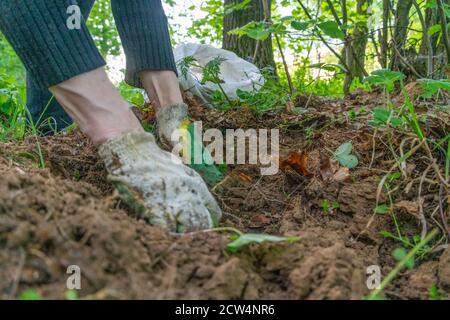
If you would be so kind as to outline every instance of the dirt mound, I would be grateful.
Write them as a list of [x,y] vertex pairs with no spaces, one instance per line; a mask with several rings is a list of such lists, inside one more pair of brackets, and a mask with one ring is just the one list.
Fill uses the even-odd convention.
[[37,288],[44,298],[62,298],[66,289],[67,269],[68,265],[79,265],[83,276],[81,296],[91,295],[98,298],[182,298],[227,299],[276,297],[291,298],[358,298],[364,290],[361,284],[362,268],[353,250],[344,248],[343,243],[336,244],[334,239],[320,245],[314,244],[315,240],[311,235],[299,244],[273,250],[269,245],[231,256],[225,253],[225,245],[228,241],[227,237],[213,233],[203,233],[181,236],[172,236],[159,228],[150,226],[130,216],[126,211],[116,208],[118,200],[113,196],[102,198],[100,190],[85,182],[77,182],[54,177],[46,170],[38,172],[6,173],[0,183],[0,263],[1,277],[0,288],[3,298],[15,296],[26,288]]
[[[228,235],[215,232],[174,235],[134,217],[121,202],[107,180],[103,165],[96,155],[96,149],[77,131],[70,134],[38,139],[46,169],[37,168],[40,160],[35,139],[31,137],[22,142],[2,144],[0,155],[0,298],[15,298],[27,289],[34,289],[45,298],[63,299],[66,291],[67,267],[74,264],[80,267],[82,276],[82,290],[78,293],[81,298],[222,299],[360,299],[369,292],[366,283],[366,268],[372,265],[380,266],[383,277],[396,265],[391,252],[400,245],[392,238],[380,236],[380,231],[396,232],[390,215],[373,215],[374,205],[387,201],[384,193],[378,195],[377,188],[382,175],[391,165],[386,156],[388,152],[379,145],[375,145],[376,157],[372,157],[373,149],[371,134],[367,128],[338,122],[336,117],[347,106],[327,101],[328,109],[313,101],[317,112],[305,118],[282,113],[273,117],[256,115],[248,110],[230,112],[225,115],[196,105],[190,110],[193,119],[205,119],[205,127],[262,127],[283,122],[280,161],[293,152],[305,152],[308,156],[308,166],[299,171],[295,165],[287,166],[274,176],[261,176],[255,165],[230,166],[226,179],[212,189],[224,211],[223,225],[235,227],[245,232],[294,235],[302,238],[295,244],[266,244],[251,246],[233,254],[227,252],[226,247],[230,240]],[[436,286],[442,295],[450,293],[450,251],[441,245],[424,259],[418,259],[416,269],[402,271],[385,291],[386,297],[394,299],[415,298],[427,299],[431,288]],[[349,173],[329,161],[329,151],[352,139],[360,165]],[[420,232],[418,219],[409,213],[404,206],[397,210],[397,221],[404,234],[411,237]],[[398,200],[413,202],[418,188],[416,184],[399,188]],[[430,188],[423,192],[424,208],[436,208],[436,189]],[[315,137],[306,137],[300,126],[315,127]],[[415,168],[407,168],[410,175],[421,174],[423,167],[418,160]]]

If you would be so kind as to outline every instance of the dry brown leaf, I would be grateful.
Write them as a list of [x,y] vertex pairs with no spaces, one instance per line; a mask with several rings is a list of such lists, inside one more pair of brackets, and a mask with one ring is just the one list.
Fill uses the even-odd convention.
[[251,183],[252,181],[252,177],[249,176],[243,173],[239,173],[238,176],[241,181],[247,183]]
[[340,167],[337,172],[333,175],[333,180],[337,181],[338,182],[344,182],[349,180],[350,178],[350,173],[349,168],[345,167]]
[[321,161],[320,172],[323,180],[326,181],[331,181],[333,180],[339,182],[344,182],[349,180],[350,178],[350,172],[349,168],[345,167],[341,167],[338,162],[338,161],[328,158],[322,158]]
[[263,225],[266,225],[270,223],[272,219],[263,214],[259,214],[255,216],[252,219],[253,222]]
[[332,180],[334,175],[339,169],[339,165],[338,161],[333,160],[327,157],[325,157],[321,159],[320,172],[323,180],[326,181]]
[[304,176],[308,176],[310,175],[308,169],[308,155],[304,152],[291,152],[286,159],[282,159],[280,162],[280,169],[285,170],[289,167],[296,171],[298,173]]
[[407,211],[408,213],[413,215],[418,218],[420,210],[419,204],[415,201],[402,200],[394,204],[394,207],[398,209],[403,209]]

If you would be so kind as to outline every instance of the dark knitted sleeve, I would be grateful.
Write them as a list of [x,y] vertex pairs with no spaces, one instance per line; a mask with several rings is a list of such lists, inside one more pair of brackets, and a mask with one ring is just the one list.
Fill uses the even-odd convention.
[[67,21],[69,17],[67,10],[69,6],[76,4],[76,0],[0,0],[0,28],[24,64],[31,78],[40,87],[48,87],[58,84],[75,76],[96,69],[106,64],[97,49],[83,19],[81,23],[81,28],[72,30],[67,27]]
[[133,86],[143,88],[138,74],[144,70],[173,70],[176,74],[176,65],[174,60],[167,20],[160,0],[112,0],[112,8],[116,23],[121,39],[126,56],[127,63],[126,72],[126,82]]

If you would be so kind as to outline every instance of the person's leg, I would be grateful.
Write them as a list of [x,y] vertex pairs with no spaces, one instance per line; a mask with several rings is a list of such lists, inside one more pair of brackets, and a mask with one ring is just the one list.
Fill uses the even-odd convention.
[[159,149],[156,145],[153,135],[144,132],[137,119],[111,83],[102,67],[106,64],[98,52],[84,22],[79,30],[69,30],[66,24],[68,7],[77,3],[73,0],[0,0],[0,29],[11,44],[23,62],[32,79],[41,87],[48,87],[65,109],[88,135],[95,142],[99,145],[99,154],[103,159],[109,174],[107,178],[115,184],[124,201],[130,204],[135,213],[152,222],[166,227],[173,231],[191,231],[212,227],[214,221],[220,218],[221,211],[202,179],[196,172],[178,162],[173,161],[172,155]]
[[[56,99],[52,99],[52,95],[48,88],[38,86],[37,82],[33,80],[27,71],[26,87],[27,99],[27,108],[30,114],[33,125],[37,127],[43,135],[50,134],[61,131],[73,123],[73,121]],[[95,0],[82,0],[77,2],[79,5],[82,16],[87,20],[91,10],[94,4]],[[30,120],[27,116],[27,120],[30,121]]]
[[80,126],[81,130],[87,134],[95,143],[99,144],[124,132],[142,130],[141,126],[125,102],[107,78],[105,71],[101,69],[105,64],[88,31],[83,18],[80,29],[68,29],[67,22],[69,15],[67,11],[69,6],[76,4],[75,0],[23,0],[19,1],[11,0],[1,0],[0,5],[0,28],[12,45],[23,62],[31,78],[39,88],[50,88],[56,99]]
[[127,59],[126,82],[133,86],[146,89],[156,114],[159,138],[167,145],[171,144],[170,137],[174,130],[179,128],[180,123],[187,117],[187,107],[183,101],[176,72],[176,65],[174,60],[166,16],[160,0],[136,0],[132,1],[122,0],[112,0],[112,9]]

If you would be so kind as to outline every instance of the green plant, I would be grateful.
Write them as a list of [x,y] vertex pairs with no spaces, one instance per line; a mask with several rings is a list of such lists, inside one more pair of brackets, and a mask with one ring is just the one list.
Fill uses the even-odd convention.
[[335,201],[331,202],[327,199],[324,199],[321,203],[320,207],[321,207],[324,212],[329,213],[336,209],[337,209],[340,207],[338,202]]
[[422,240],[416,245],[405,255],[401,259],[394,268],[389,273],[383,280],[378,288],[372,291],[368,297],[368,300],[372,300],[379,299],[381,293],[386,287],[397,275],[406,265],[411,263],[411,259],[415,256],[420,249],[421,249],[437,235],[438,231],[437,229],[434,229]]
[[442,300],[444,299],[444,295],[439,289],[435,283],[430,289],[429,292],[429,299],[432,300]]
[[341,165],[351,169],[351,168],[355,168],[358,164],[358,159],[355,155],[351,154],[353,147],[352,142],[350,141],[345,143],[338,147],[338,149],[334,152],[333,157],[334,159],[338,161]]
[[0,72],[0,139],[4,141],[12,139],[21,139],[25,133],[25,104],[22,99],[24,89],[17,86],[15,78]]
[[28,289],[21,293],[19,297],[19,300],[42,300],[42,296],[36,290],[32,289]]
[[392,255],[396,261],[403,261],[401,260],[405,259],[405,266],[410,269],[413,269],[415,265],[415,261],[414,256],[410,257],[406,259],[407,254],[408,254],[405,248],[401,247],[397,247],[393,252]]
[[401,117],[397,116],[394,110],[391,110],[383,108],[378,107],[373,109],[372,113],[372,117],[373,119],[368,124],[375,128],[380,128],[388,126],[397,127],[403,127],[404,123]]
[[122,97],[132,105],[138,107],[143,107],[145,103],[143,92],[143,90],[138,88],[132,87],[127,84],[123,81],[119,84],[119,91]]
[[417,81],[421,86],[423,90],[421,96],[427,98],[431,98],[441,90],[450,90],[450,80],[448,79],[442,79],[438,80],[432,79],[418,79]]
[[77,300],[79,299],[78,292],[75,290],[67,290],[65,293],[65,299],[68,300]]
[[183,77],[186,77],[191,67],[199,68],[202,72],[202,78],[200,79],[200,83],[203,84],[210,82],[214,83],[220,89],[213,93],[213,99],[217,102],[221,102],[225,101],[227,105],[227,108],[232,107],[234,104],[228,96],[223,88],[222,83],[220,67],[222,63],[227,60],[224,58],[219,56],[212,59],[204,66],[198,64],[197,60],[191,56],[187,56],[180,60],[177,64],[181,71]]
[[372,72],[370,76],[365,79],[365,82],[372,86],[380,85],[384,87],[387,93],[392,92],[394,88],[396,83],[402,81],[407,77],[402,73],[397,71],[393,71],[388,69],[380,69]]
[[[389,238],[397,241],[401,243],[405,248],[409,248],[409,249],[413,248],[418,245],[421,241],[421,236],[419,235],[415,235],[411,237],[405,236],[400,235],[398,236],[393,235],[391,232],[385,230],[381,230],[379,234],[385,238]],[[417,256],[421,259],[425,258],[425,256],[429,254],[431,249],[432,248],[427,245],[423,245],[417,252]]]

